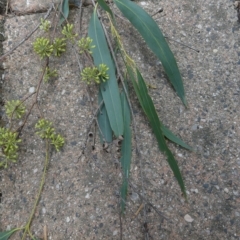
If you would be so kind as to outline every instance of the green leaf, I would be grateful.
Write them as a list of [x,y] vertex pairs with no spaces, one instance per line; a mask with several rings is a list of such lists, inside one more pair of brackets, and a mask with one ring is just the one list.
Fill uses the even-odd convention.
[[162,129],[163,124],[161,123],[159,119],[152,100],[148,93],[148,91],[145,83],[138,69],[136,69],[137,75],[137,81],[136,83],[136,78],[134,74],[134,70],[128,67],[127,69],[135,91],[139,100],[140,104],[150,123],[150,125],[157,139],[158,144],[159,148],[167,157],[167,159],[168,163],[172,170],[177,180],[182,192],[186,198],[186,192],[185,187],[182,176],[177,163],[173,155],[167,146]]
[[[102,144],[103,142],[103,137],[104,136],[105,141],[109,143],[112,142],[112,131],[109,120],[106,110],[106,108],[104,102],[99,112],[97,117],[99,126],[101,130],[102,133],[103,134],[100,133],[100,140]],[[98,104],[100,104],[103,100],[102,95],[100,90],[99,89],[98,100]]]
[[59,9],[60,13],[60,17],[59,24],[60,26],[65,20],[66,18],[67,20],[69,13],[69,1],[67,0],[63,0],[62,4],[60,4]]
[[133,2],[128,0],[114,0],[115,3],[120,10],[123,14],[132,24],[139,32],[142,36],[146,42],[148,46],[156,55],[160,60],[167,75],[174,88],[184,104],[184,105],[188,105],[187,104],[185,97],[184,89],[182,79],[175,59],[173,54],[168,45],[161,31],[156,23],[149,14],[145,12],[142,8]]
[[8,231],[2,232],[0,232],[0,240],[8,240],[8,238],[17,230],[13,229]]
[[124,213],[126,203],[128,186],[128,179],[130,171],[131,162],[132,148],[132,142],[131,144],[132,136],[130,124],[131,124],[130,110],[129,106],[125,92],[121,92],[121,99],[123,108],[124,126],[124,138],[122,142],[121,149],[121,165],[123,173],[123,181],[120,192],[121,200],[121,212]]
[[[167,138],[171,141],[179,145],[184,148],[189,150],[192,151],[193,149],[183,141],[171,132],[168,128],[163,125],[161,125],[161,128],[162,132],[166,138]],[[127,70],[130,77],[132,79],[135,79],[135,80],[134,80],[132,81],[134,88],[135,91],[139,100],[141,106],[143,106],[143,100],[140,91],[139,87],[136,80],[135,77],[134,72],[134,70],[127,66]],[[146,116],[147,114],[147,112],[146,114],[145,109],[142,110],[145,112]]]
[[111,15],[112,19],[114,19],[114,18],[113,14],[111,10],[107,4],[104,0],[97,0],[97,1],[102,8]]
[[110,79],[105,82],[100,84],[100,88],[106,109],[109,119],[111,127],[116,137],[123,135],[123,120],[122,109],[119,91],[117,81],[115,74],[115,67],[111,57],[110,53],[104,33],[102,26],[97,16],[96,9],[95,10],[90,21],[88,32],[88,36],[93,40],[92,45],[97,47],[92,49],[92,54],[94,61],[94,63],[97,67],[101,64],[105,64],[109,67],[108,74]]
[[181,146],[182,147],[191,151],[193,150],[192,147],[191,147],[183,141],[178,137],[171,132],[168,128],[163,125],[162,124],[161,129],[165,137],[169,139],[171,141]]

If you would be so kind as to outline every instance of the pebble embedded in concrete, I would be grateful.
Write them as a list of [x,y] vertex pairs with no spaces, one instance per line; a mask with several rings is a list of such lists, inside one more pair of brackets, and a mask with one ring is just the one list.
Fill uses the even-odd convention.
[[35,91],[35,87],[30,87],[29,89],[29,93],[34,93]]
[[190,223],[194,221],[194,219],[188,214],[187,213],[184,217],[185,221]]

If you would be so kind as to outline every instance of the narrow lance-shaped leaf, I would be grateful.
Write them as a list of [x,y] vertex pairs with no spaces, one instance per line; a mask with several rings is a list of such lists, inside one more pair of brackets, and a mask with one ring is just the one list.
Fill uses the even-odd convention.
[[97,0],[100,6],[107,12],[111,15],[112,19],[114,19],[114,18],[113,14],[111,10],[107,4],[104,0]]
[[[100,136],[101,143],[103,143],[103,137],[104,139],[105,141],[109,143],[112,142],[112,131],[108,117],[106,110],[105,104],[103,103],[102,107],[101,107],[97,117],[99,126],[101,131]],[[102,95],[100,90],[99,89],[98,100],[98,104],[102,104],[101,103],[103,100]],[[102,135],[103,133],[103,136]]]
[[177,163],[173,155],[169,149],[168,149],[162,130],[162,126],[163,126],[159,119],[155,109],[154,105],[150,96],[149,96],[147,88],[145,83],[138,69],[136,69],[137,73],[137,81],[134,73],[134,69],[128,67],[127,69],[135,91],[139,100],[141,106],[149,121],[154,134],[155,134],[158,144],[160,150],[167,156],[167,160],[172,170],[185,197],[186,197],[186,195],[185,186],[183,181],[182,176]]
[[61,2],[63,3],[59,5],[60,14],[60,18],[59,25],[61,25],[65,20],[66,19],[68,18],[69,12],[69,2],[68,0],[64,0]]
[[8,238],[17,230],[13,229],[8,231],[2,232],[0,232],[0,240],[8,240]]
[[88,32],[88,36],[93,40],[92,45],[96,47],[92,49],[92,55],[94,60],[94,64],[98,67],[101,63],[107,65],[109,69],[108,71],[109,79],[105,82],[100,84],[100,87],[102,95],[108,116],[111,127],[116,137],[123,135],[123,122],[122,109],[119,91],[117,81],[115,74],[115,67],[112,59],[110,53],[104,33],[102,26],[99,20],[95,9],[90,21]]
[[[189,150],[192,151],[192,148],[187,144],[175,135],[166,127],[165,127],[162,123],[161,128],[163,135],[171,141],[179,145],[184,148]],[[129,75],[131,79],[135,79],[134,81],[132,81],[134,88],[135,91],[139,100],[141,106],[143,106],[143,97],[140,92],[138,84],[136,80],[135,78],[134,71],[131,67],[127,66],[127,70]],[[143,111],[145,112],[146,116],[147,114],[144,108]]]
[[175,59],[173,54],[168,45],[161,31],[156,23],[149,14],[145,12],[142,8],[133,2],[128,0],[114,0],[115,3],[120,10],[123,14],[132,24],[139,32],[146,42],[148,46],[159,59],[160,60],[167,75],[174,88],[184,104],[187,105],[185,97],[184,89],[182,79]]
[[148,118],[150,122],[150,124],[157,139],[159,148],[162,152],[166,154],[168,163],[172,170],[185,197],[186,197],[185,185],[184,184],[183,179],[176,160],[175,159],[172,153],[168,148],[161,128],[162,124],[159,119],[157,114],[152,100],[148,93],[148,91],[145,83],[140,73],[137,68],[137,74],[139,89],[140,93],[142,97],[143,108],[144,108]]
[[193,150],[192,147],[191,147],[183,141],[173,133],[166,127],[163,125],[161,125],[162,133],[163,131],[164,136],[170,140],[171,141],[177,144],[182,147],[191,151]]
[[121,164],[123,175],[123,180],[120,192],[121,200],[121,212],[124,213],[126,203],[128,187],[128,179],[130,171],[131,159],[132,153],[132,142],[131,144],[132,137],[131,128],[130,126],[131,122],[129,105],[124,91],[121,94],[121,98],[123,110],[124,124],[124,138],[122,142],[121,149]]

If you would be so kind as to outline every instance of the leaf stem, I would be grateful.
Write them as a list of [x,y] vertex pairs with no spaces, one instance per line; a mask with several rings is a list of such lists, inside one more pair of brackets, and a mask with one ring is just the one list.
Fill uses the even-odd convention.
[[46,175],[48,167],[49,161],[49,153],[50,143],[48,139],[46,139],[46,152],[45,159],[44,168],[40,185],[38,193],[33,207],[28,221],[24,228],[25,229],[24,232],[22,239],[22,240],[26,239],[27,232],[29,234],[32,239],[34,239],[34,238],[30,231],[31,223],[32,223],[35,212],[40,199],[43,188],[45,183]]

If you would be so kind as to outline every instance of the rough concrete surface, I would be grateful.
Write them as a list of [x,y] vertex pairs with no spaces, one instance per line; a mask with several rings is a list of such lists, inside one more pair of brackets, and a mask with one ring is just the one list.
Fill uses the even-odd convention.
[[[131,94],[140,142],[142,161],[142,176],[140,160],[134,155],[131,172],[131,182],[135,187],[130,189],[126,214],[122,221],[122,239],[145,239],[146,235],[151,239],[194,239],[223,240],[240,239],[240,107],[239,103],[240,87],[240,25],[232,1],[226,0],[169,0],[171,1],[138,2],[148,13],[153,14],[161,7],[165,10],[154,17],[165,35],[200,50],[199,53],[169,40],[170,45],[176,57],[182,74],[189,107],[185,108],[167,81],[160,63],[147,47],[134,29],[124,20],[117,18],[121,35],[129,53],[133,56],[147,81],[156,88],[149,90],[161,120],[185,141],[194,147],[195,152],[190,152],[169,143],[170,147],[178,160],[186,185],[188,197],[188,204],[182,198],[180,190],[164,157],[159,151],[154,137],[131,89]],[[90,100],[84,83],[79,80],[79,70],[74,51],[68,46],[68,54],[64,54],[61,58],[53,60],[49,63],[55,65],[59,72],[59,77],[48,84],[43,84],[39,98],[41,111],[46,118],[54,122],[55,128],[65,136],[66,144],[60,153],[52,153],[45,186],[31,229],[36,236],[41,237],[44,225],[48,226],[48,239],[59,240],[74,239],[120,239],[120,223],[118,205],[118,192],[121,181],[119,167],[113,159],[113,154],[103,152],[97,133],[95,150],[91,150],[92,142],[90,138],[85,155],[78,160],[86,134],[86,129],[92,117]],[[7,169],[0,170],[0,189],[2,194],[0,206],[0,230],[23,226],[26,222],[34,202],[42,172],[44,160],[44,143],[34,134],[34,125],[40,115],[35,107],[21,136],[23,140],[18,161]],[[4,100],[22,99],[29,94],[29,90],[36,87],[41,74],[42,63],[33,51],[32,41],[43,33],[38,31],[7,58],[3,65],[5,69],[3,88]],[[32,30],[44,13],[37,13],[31,15],[6,17],[4,51],[8,51]],[[167,218],[162,217],[148,204],[145,218],[142,210],[138,215],[134,216],[141,204],[140,193]],[[92,6],[83,9],[82,28],[85,34],[92,10]],[[78,9],[72,9],[70,20],[78,26]],[[95,87],[91,87],[93,102],[97,102],[97,91]],[[17,232],[11,239],[20,239],[21,233]],[[144,194],[140,186],[143,178]],[[29,108],[31,102],[30,98],[26,104]]]
[[[39,1],[33,0],[25,0],[27,1],[20,0],[22,1],[16,0],[12,0],[8,3],[10,3],[10,9],[13,13],[22,15],[26,14],[30,14],[34,13],[43,12],[47,10],[51,5],[53,3],[57,5],[62,2],[59,0],[52,0],[54,1],[44,0]],[[79,6],[80,4],[80,0],[69,0],[70,5],[73,6]]]

